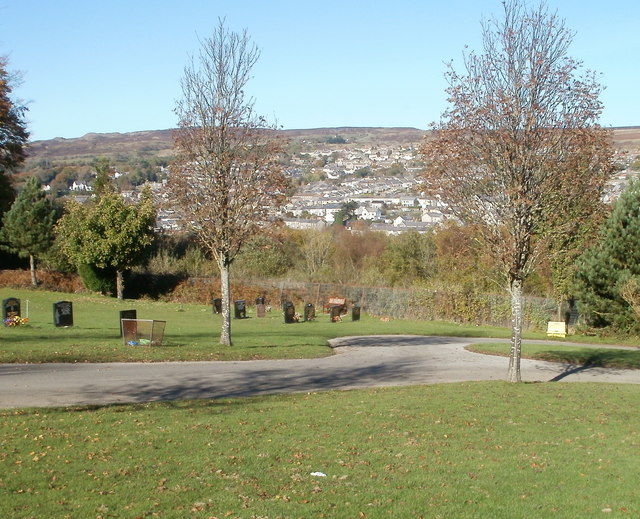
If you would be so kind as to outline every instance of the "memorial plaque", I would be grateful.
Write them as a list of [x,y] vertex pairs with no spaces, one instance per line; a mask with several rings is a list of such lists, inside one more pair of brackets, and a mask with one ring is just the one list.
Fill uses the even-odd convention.
[[2,308],[3,314],[3,321],[21,315],[20,304],[20,299],[12,297],[3,300]]
[[266,305],[264,304],[256,304],[256,314],[258,318],[261,318],[266,317]]
[[123,335],[122,319],[137,319],[137,311],[134,309],[130,310],[119,311],[120,317],[120,334],[121,338]]
[[57,327],[66,327],[73,326],[73,309],[72,302],[68,301],[60,301],[53,304],[53,311],[54,325]]

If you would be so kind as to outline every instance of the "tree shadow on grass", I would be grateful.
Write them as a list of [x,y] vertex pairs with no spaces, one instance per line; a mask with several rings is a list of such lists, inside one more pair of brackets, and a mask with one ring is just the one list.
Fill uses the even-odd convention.
[[571,375],[590,370],[632,369],[636,369],[640,368],[639,360],[640,358],[640,352],[633,350],[598,349],[594,350],[576,350],[572,351],[552,350],[540,354],[542,359],[566,364],[565,370],[562,373],[551,379],[551,381],[559,381]]

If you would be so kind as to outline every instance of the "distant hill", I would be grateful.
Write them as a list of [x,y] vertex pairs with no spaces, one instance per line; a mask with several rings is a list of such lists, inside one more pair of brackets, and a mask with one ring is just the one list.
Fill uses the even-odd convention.
[[[82,137],[67,139],[63,138],[35,141],[29,144],[27,166],[45,160],[49,162],[72,162],[100,156],[114,157],[131,156],[170,157],[173,153],[173,129],[121,133],[108,133],[104,134],[90,133]],[[307,145],[326,144],[336,137],[342,137],[348,144],[359,145],[402,144],[407,145],[416,144],[429,132],[413,128],[340,127],[291,130],[279,130],[283,136],[293,142],[307,143]],[[640,154],[640,127],[614,128],[614,136],[615,146],[632,154]]]
[[173,130],[157,130],[126,133],[108,133],[102,134],[90,133],[78,138],[58,138],[36,141],[29,143],[27,165],[31,162],[39,162],[44,159],[54,162],[79,160],[87,157],[110,156],[126,154],[136,155],[145,154],[156,156],[168,156],[172,155],[173,139]]
[[617,148],[628,152],[635,155],[640,154],[640,127],[636,126],[632,127],[614,128],[614,144]]
[[[29,162],[38,162],[44,159],[51,161],[71,161],[89,157],[127,155],[146,155],[162,157],[170,157],[173,152],[173,130],[144,131],[127,133],[89,133],[82,137],[69,139],[63,138],[35,141],[28,145]],[[353,144],[381,144],[385,143],[404,144],[416,143],[425,135],[425,131],[412,128],[372,128],[342,127],[340,128],[328,128],[289,130],[280,130],[279,133],[289,140],[312,143],[326,143],[328,139],[338,136]]]

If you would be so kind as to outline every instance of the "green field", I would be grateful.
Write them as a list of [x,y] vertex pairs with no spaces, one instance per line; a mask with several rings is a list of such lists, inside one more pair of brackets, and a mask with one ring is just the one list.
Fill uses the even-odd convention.
[[[86,294],[70,294],[31,290],[1,288],[0,299],[17,296],[21,301],[21,314],[29,317],[28,325],[20,327],[0,327],[0,363],[31,362],[132,362],[183,361],[307,358],[331,355],[327,341],[338,336],[387,334],[432,335],[509,338],[509,329],[450,323],[401,320],[383,320],[363,313],[360,321],[353,322],[348,314],[341,323],[331,323],[327,314],[319,312],[315,321],[291,324],[284,324],[282,313],[277,307],[264,318],[257,318],[249,306],[248,319],[232,320],[233,347],[224,347],[218,344],[221,322],[221,316],[213,314],[211,307],[206,305],[163,303],[146,300],[122,300]],[[162,346],[140,347],[125,345],[120,337],[119,311],[136,308],[138,318],[166,321],[165,337]],[[56,328],[53,323],[53,302],[67,300],[73,303],[74,327]],[[544,333],[526,333],[526,338],[545,339]],[[573,337],[572,340],[598,342],[595,337]],[[634,339],[617,340],[621,343],[634,344]]]
[[636,408],[640,390],[636,385],[482,382],[211,401],[193,401],[86,408],[1,411],[0,516],[10,518],[288,518],[562,518],[639,517],[640,511],[637,484],[640,474],[637,452],[640,441],[640,420]]
[[[555,518],[637,517],[640,513],[636,484],[640,474],[636,456],[640,440],[640,420],[635,409],[640,393],[637,385],[481,382],[231,399],[63,408],[0,410],[0,518],[235,518],[240,519],[339,518]],[[265,319],[233,320],[234,347],[226,348],[216,344],[221,320],[206,306],[118,300],[90,295],[2,289],[0,298],[20,297],[23,317],[29,304],[29,325],[0,329],[0,362],[31,362],[146,361],[314,357],[332,354],[326,340],[336,336],[380,334],[425,334],[508,338],[509,330],[413,321],[385,321],[364,314],[361,321],[333,323],[322,313],[315,322],[286,324],[276,309]],[[637,351],[545,344],[524,344],[524,355],[575,363],[638,367]],[[119,337],[118,311],[135,307],[139,318],[166,320],[165,344],[157,347],[127,346]],[[54,328],[52,304],[60,299],[74,302],[74,327]],[[474,346],[494,354],[505,354],[509,345],[499,343]],[[530,339],[544,339],[544,334],[529,334]]]
[[[327,340],[338,336],[372,334],[424,334],[494,337],[508,337],[508,331],[500,328],[482,328],[446,323],[432,323],[398,320],[383,321],[363,314],[360,321],[352,321],[349,314],[340,323],[331,323],[328,315],[318,312],[316,320],[285,325],[282,312],[276,307],[263,318],[256,318],[253,307],[249,307],[248,319],[232,320],[233,348],[218,345],[222,317],[213,313],[211,306],[188,304],[163,303],[146,300],[122,300],[85,294],[66,294],[32,290],[17,290],[2,288],[0,298],[16,297],[21,300],[22,314],[26,316],[28,304],[29,322],[27,326],[0,329],[0,362],[94,362],[196,360],[241,360],[275,358],[308,358],[331,355]],[[135,347],[124,345],[120,337],[119,311],[136,308],[138,318],[167,321],[163,345],[158,347]],[[74,327],[56,328],[53,323],[53,302],[67,300],[73,303]]]

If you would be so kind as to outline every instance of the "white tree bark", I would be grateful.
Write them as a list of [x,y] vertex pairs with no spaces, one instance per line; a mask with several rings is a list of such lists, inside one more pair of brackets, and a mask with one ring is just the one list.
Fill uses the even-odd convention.
[[232,346],[231,335],[231,305],[230,288],[229,263],[226,258],[221,257],[218,261],[221,279],[222,319],[222,323],[220,339],[220,344],[227,346]]
[[510,288],[511,298],[512,322],[512,329],[511,340],[510,357],[507,377],[509,382],[521,382],[521,346],[523,318],[523,305],[522,280],[512,280]]

